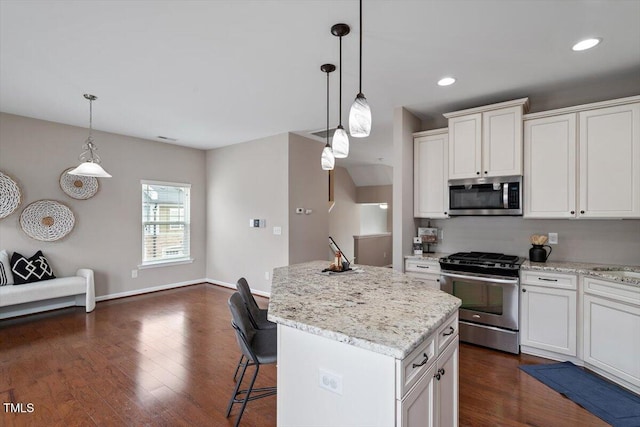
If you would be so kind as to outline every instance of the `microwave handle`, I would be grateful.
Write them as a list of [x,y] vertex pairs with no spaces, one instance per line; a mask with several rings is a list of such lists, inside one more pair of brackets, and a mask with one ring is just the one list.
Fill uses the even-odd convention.
[[509,209],[509,190],[508,192],[509,187],[509,183],[504,183],[503,186],[503,205],[504,209]]

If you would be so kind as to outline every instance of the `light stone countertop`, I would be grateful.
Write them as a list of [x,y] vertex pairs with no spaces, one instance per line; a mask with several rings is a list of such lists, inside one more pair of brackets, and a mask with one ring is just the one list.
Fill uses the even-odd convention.
[[572,262],[547,262],[543,263],[533,262],[526,260],[521,267],[524,270],[534,270],[554,272],[580,274],[603,279],[612,280],[640,287],[640,277],[634,277],[624,276],[619,273],[613,273],[623,271],[640,273],[640,266],[626,265],[617,265],[590,263]]
[[268,319],[274,322],[368,350],[401,359],[405,357],[439,327],[448,317],[456,312],[461,303],[460,299],[438,290],[431,289],[418,280],[389,268],[366,266],[352,266],[359,271],[327,275],[320,272],[329,265],[330,261],[313,261],[274,269],[268,313]]
[[435,252],[431,253],[424,253],[421,255],[405,255],[404,258],[407,259],[425,260],[428,261],[439,261],[440,258],[445,257],[450,255],[449,253]]

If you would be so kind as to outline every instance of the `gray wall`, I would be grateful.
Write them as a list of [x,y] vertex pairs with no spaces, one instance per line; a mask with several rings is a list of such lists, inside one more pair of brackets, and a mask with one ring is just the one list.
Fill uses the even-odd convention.
[[[328,202],[328,172],[321,169],[320,160],[323,148],[323,144],[290,132],[289,137],[289,175],[288,179],[289,197],[289,265],[307,261],[326,259],[328,244],[329,223]],[[301,207],[313,211],[309,214],[295,214],[295,208]]]
[[[328,215],[327,211],[328,191],[328,177],[319,165],[323,144],[294,134],[285,133],[208,151],[206,156],[207,174],[207,256],[206,277],[213,282],[234,286],[239,277],[245,277],[254,291],[267,296],[270,292],[272,268],[327,257]],[[249,228],[249,222],[253,218],[266,220],[266,228]],[[295,215],[296,206],[312,210],[311,214]],[[281,227],[281,235],[274,235],[272,227]]]
[[[253,290],[270,293],[272,268],[288,264],[288,243],[289,239],[288,216],[288,134],[274,136],[206,151],[207,174],[207,255],[206,276],[213,282],[234,285],[240,277],[245,277]],[[249,228],[249,222],[251,218],[266,219],[266,228]],[[273,226],[282,226],[282,235],[273,235]],[[269,272],[269,279],[265,279],[265,272]]]
[[[329,215],[329,235],[333,237],[336,242],[351,262],[353,262],[355,256],[353,235],[359,235],[360,229],[360,216],[359,207],[356,203],[356,197],[357,189],[348,171],[343,167],[336,167],[334,170],[334,198],[335,204]],[[326,254],[331,254],[328,250]],[[359,262],[356,258],[355,263]]]
[[421,127],[420,120],[403,107],[394,108],[393,131],[394,163],[393,172],[393,206],[394,210],[393,221],[393,268],[398,271],[404,271],[404,255],[412,254],[412,240],[417,230],[415,224],[413,206],[413,133],[418,131]]
[[[535,234],[558,233],[558,245],[552,245],[553,251],[549,259],[553,261],[572,261],[598,263],[640,265],[640,220],[544,220],[524,219],[520,217],[458,217],[444,220],[431,220],[432,225],[442,229],[444,234],[442,243],[433,248],[438,252],[479,251],[498,252],[528,257],[528,251],[530,247],[529,236]],[[427,221],[422,219],[422,226],[426,226]]]
[[[22,203],[16,212],[0,221],[0,248],[30,256],[40,248],[52,265],[55,274],[60,277],[74,274],[77,268],[85,267],[95,270],[96,297],[128,294],[147,288],[202,280],[205,276],[205,151],[102,132],[93,132],[105,168],[114,178],[99,179],[99,190],[93,198],[86,200],[76,200],[66,195],[59,186],[59,177],[64,170],[79,163],[78,156],[88,133],[87,129],[1,113],[0,118],[0,170],[14,178],[22,190]],[[141,179],[187,183],[191,184],[191,253],[194,263],[140,270],[137,279],[131,279],[131,271],[141,263]],[[19,215],[28,204],[41,199],[52,199],[64,203],[73,211],[76,221],[74,230],[63,239],[55,242],[41,242],[29,238],[19,226]]]

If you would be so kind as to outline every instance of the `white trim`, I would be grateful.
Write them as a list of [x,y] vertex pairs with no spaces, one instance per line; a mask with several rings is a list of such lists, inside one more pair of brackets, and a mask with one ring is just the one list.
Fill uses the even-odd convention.
[[472,114],[480,113],[488,111],[493,110],[511,107],[521,106],[525,112],[528,111],[529,105],[528,98],[522,98],[518,99],[494,104],[477,107],[443,114],[444,117],[448,119],[461,116]]
[[182,187],[186,187],[191,188],[191,184],[189,183],[168,182],[164,181],[147,180],[141,179],[143,180],[140,180],[141,185],[144,184],[156,185],[169,186]]
[[446,128],[442,128],[430,130],[425,131],[415,132],[412,134],[414,138],[444,134],[448,133],[448,127]]
[[160,267],[174,266],[176,265],[189,264],[194,262],[194,258],[190,258],[186,259],[179,259],[175,260],[159,261],[144,263],[138,265],[138,269],[146,269]]
[[208,282],[208,279],[196,279],[196,280],[174,283],[139,289],[118,293],[101,296],[95,298],[96,302],[120,298],[139,295],[158,291],[165,290],[187,286]]
[[579,105],[563,108],[527,114],[523,115],[523,120],[529,120],[572,113],[614,106],[630,104],[631,103],[640,102],[640,95],[593,103]]
[[[229,288],[233,289],[237,289],[237,288],[236,284],[229,283],[218,280],[210,279],[211,278],[207,278],[203,280],[211,284]],[[251,289],[251,293],[260,296],[268,298],[270,298],[270,292],[263,291],[259,290]]]

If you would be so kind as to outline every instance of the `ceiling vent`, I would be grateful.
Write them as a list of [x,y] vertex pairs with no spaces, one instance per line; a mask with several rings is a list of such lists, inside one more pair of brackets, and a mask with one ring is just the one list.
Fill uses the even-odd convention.
[[163,141],[172,142],[177,142],[177,140],[176,138],[172,138],[163,136],[157,136],[157,138],[163,140]]

